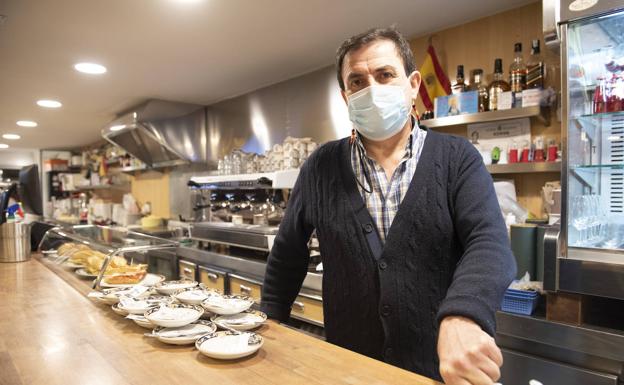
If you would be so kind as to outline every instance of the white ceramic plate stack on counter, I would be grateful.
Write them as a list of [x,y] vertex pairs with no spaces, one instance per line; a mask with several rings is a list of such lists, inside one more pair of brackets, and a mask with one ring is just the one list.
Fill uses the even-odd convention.
[[[202,354],[219,359],[234,359],[251,355],[260,349],[264,342],[262,336],[249,331],[262,325],[268,319],[264,313],[250,309],[254,302],[250,297],[234,295],[222,295],[215,291],[208,289],[194,281],[160,281],[150,287],[139,285],[106,289],[88,294],[100,303],[111,305],[114,312],[132,320],[141,327],[152,329],[151,333],[146,333],[145,336],[155,338],[164,343],[177,345],[194,344]],[[217,326],[225,330],[216,333]],[[201,320],[203,316],[210,320]]]
[[252,298],[246,296],[232,295],[211,295],[202,302],[203,308],[215,314],[210,319],[218,326],[226,330],[204,336],[198,339],[195,344],[196,348],[204,355],[218,359],[235,359],[251,355],[260,349],[265,341],[259,334],[247,331],[258,327],[266,321],[266,315],[261,312],[249,310],[254,302]]

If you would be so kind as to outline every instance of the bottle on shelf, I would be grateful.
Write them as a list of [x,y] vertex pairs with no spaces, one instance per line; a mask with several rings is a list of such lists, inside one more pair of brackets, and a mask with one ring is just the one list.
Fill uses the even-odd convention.
[[457,68],[457,73],[456,80],[452,87],[452,93],[455,94],[461,93],[466,91],[466,87],[464,79],[464,66],[462,65],[458,65]]
[[517,42],[514,46],[514,51],[515,55],[514,60],[510,66],[509,72],[510,74],[510,81],[511,91],[516,92],[520,92],[526,88],[527,71],[527,67],[523,60],[522,53],[522,44]]
[[510,85],[505,81],[503,77],[502,64],[502,59],[498,58],[495,61],[495,66],[494,70],[493,79],[488,88],[489,100],[489,110],[493,111],[498,109],[498,99],[500,94],[504,92],[510,91]]
[[543,89],[545,80],[545,68],[542,56],[540,50],[540,39],[533,39],[532,44],[531,55],[527,64],[526,89]]
[[473,72],[473,80],[468,88],[469,91],[477,91],[478,97],[478,111],[480,112],[489,111],[489,99],[488,90],[486,86],[482,83],[483,75],[483,69],[474,69]]

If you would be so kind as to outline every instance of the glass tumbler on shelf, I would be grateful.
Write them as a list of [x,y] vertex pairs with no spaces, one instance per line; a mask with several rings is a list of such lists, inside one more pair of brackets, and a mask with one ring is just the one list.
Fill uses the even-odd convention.
[[588,205],[587,200],[585,196],[581,195],[582,196],[574,196],[571,202],[571,209],[570,209],[572,220],[572,226],[576,229],[578,233],[578,237],[574,245],[577,246],[584,246],[587,241],[588,213]]

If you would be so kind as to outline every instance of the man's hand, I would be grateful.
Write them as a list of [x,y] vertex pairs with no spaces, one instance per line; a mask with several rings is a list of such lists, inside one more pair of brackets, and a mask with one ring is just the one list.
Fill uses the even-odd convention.
[[494,339],[486,333],[474,322],[468,318],[456,316],[451,316],[443,319],[440,325],[437,350],[440,362],[440,372],[442,377],[447,385],[491,385],[500,378],[500,368],[503,362],[502,353],[495,343]]

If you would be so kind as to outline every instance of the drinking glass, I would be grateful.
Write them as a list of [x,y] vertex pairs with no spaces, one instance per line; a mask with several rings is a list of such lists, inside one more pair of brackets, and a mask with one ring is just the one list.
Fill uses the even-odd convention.
[[586,232],[588,223],[587,212],[587,201],[584,196],[574,196],[571,205],[572,226],[578,231],[579,236],[577,242],[576,242],[578,246],[582,246],[586,244],[587,238],[587,234]]

